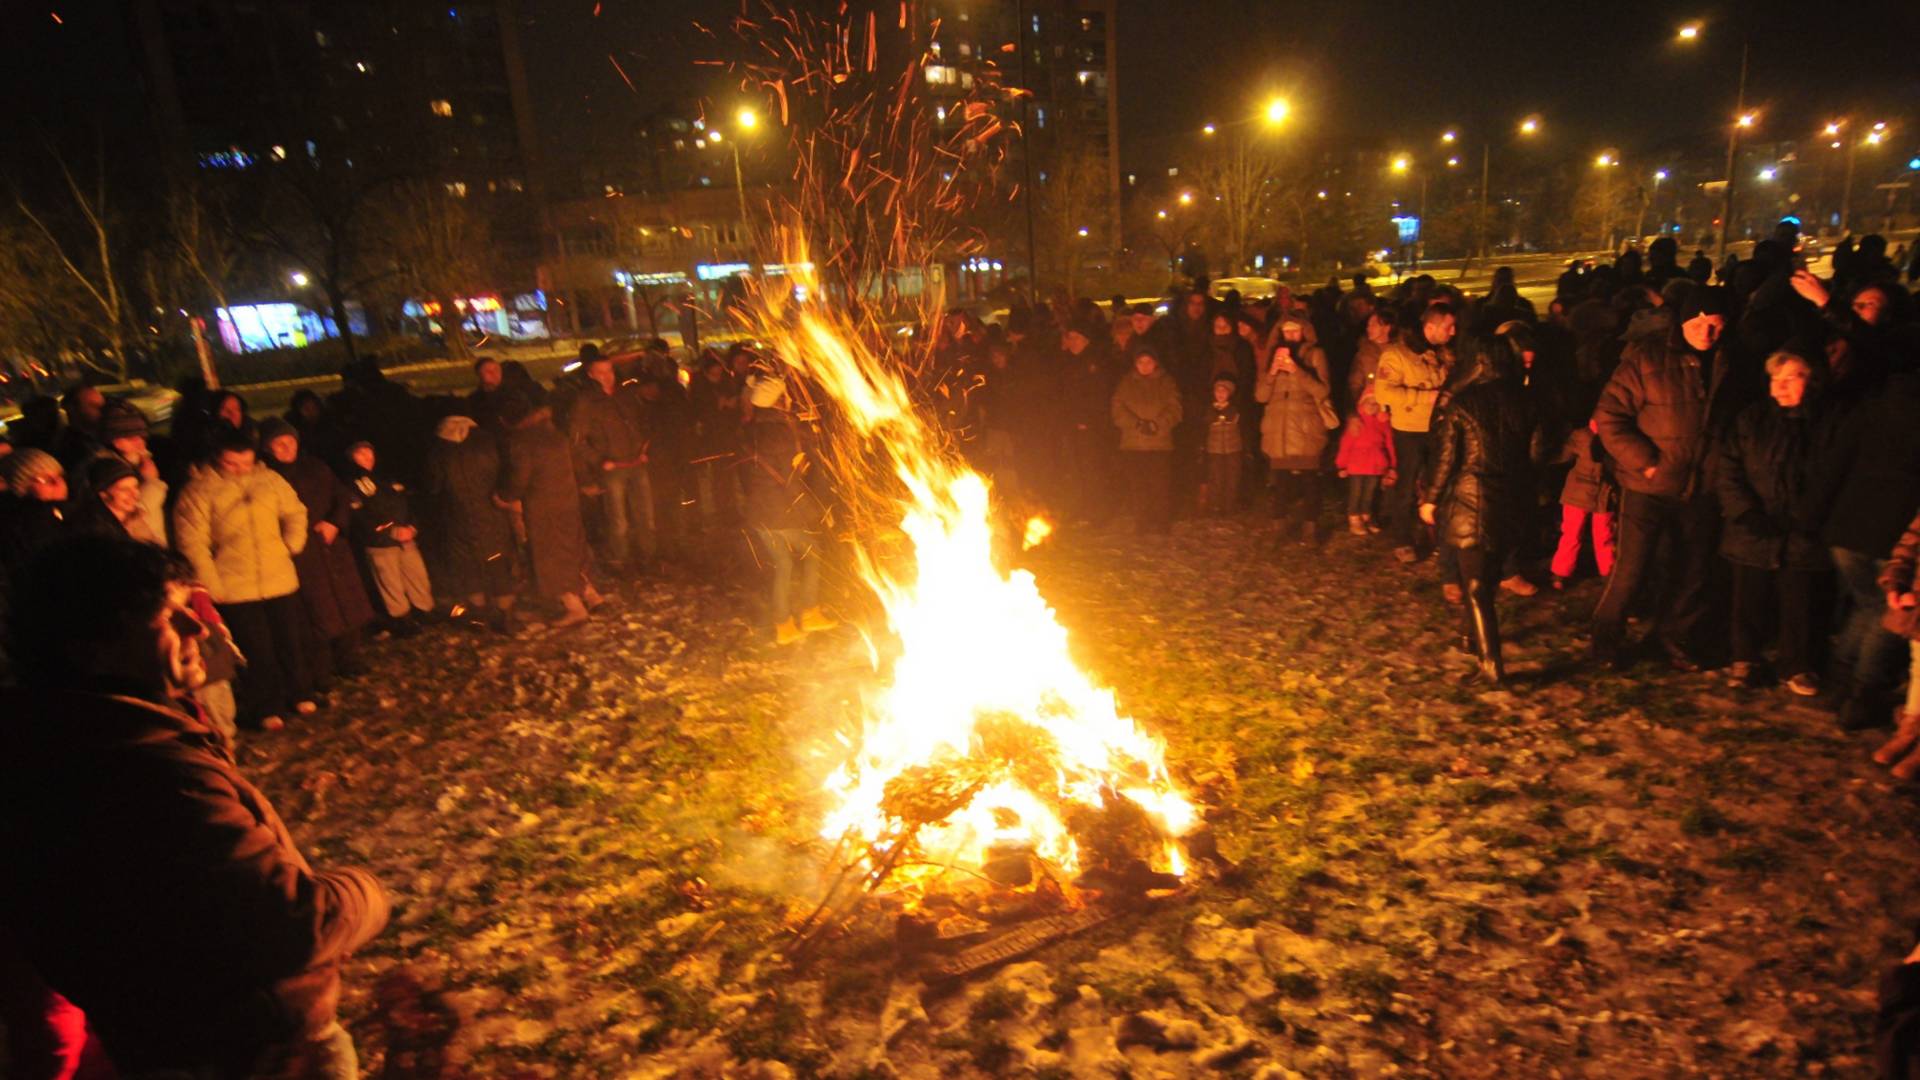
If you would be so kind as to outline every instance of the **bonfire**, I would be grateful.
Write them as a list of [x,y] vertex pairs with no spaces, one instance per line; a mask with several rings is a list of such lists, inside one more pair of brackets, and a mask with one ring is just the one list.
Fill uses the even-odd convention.
[[[1000,913],[1036,914],[1078,908],[1092,895],[1139,895],[1178,887],[1189,868],[1181,840],[1197,826],[1197,810],[1169,773],[1162,743],[1122,712],[1113,693],[1073,661],[1067,634],[1027,570],[1006,567],[996,553],[1031,547],[1050,531],[1043,521],[1028,521],[998,544],[992,485],[963,463],[915,400],[896,356],[874,346],[883,336],[819,303],[797,304],[773,296],[767,300],[761,330],[769,349],[823,396],[834,419],[830,451],[843,481],[882,495],[906,543],[902,552],[858,534],[850,536],[858,578],[884,610],[886,633],[872,652],[875,670],[858,731],[845,737],[845,759],[826,781],[829,808],[820,827],[867,891],[893,895],[908,909],[981,916],[983,903]],[[823,295],[803,270],[796,295]],[[788,266],[811,266],[803,252],[788,255]]]

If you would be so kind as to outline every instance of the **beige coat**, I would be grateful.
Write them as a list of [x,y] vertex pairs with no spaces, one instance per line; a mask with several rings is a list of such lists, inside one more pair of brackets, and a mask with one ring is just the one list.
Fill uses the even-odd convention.
[[180,494],[174,510],[175,544],[216,603],[247,603],[296,593],[299,583],[292,557],[305,547],[308,531],[306,509],[289,484],[270,468],[258,465],[243,477],[229,477],[212,470],[199,470]]
[[1424,352],[1415,353],[1405,342],[1397,340],[1387,345],[1382,351],[1373,387],[1375,399],[1389,410],[1392,429],[1421,434],[1430,430],[1434,408],[1450,373],[1453,359],[1450,349],[1429,348]]
[[1330,434],[1320,408],[1329,397],[1327,365],[1323,349],[1303,343],[1292,372],[1277,371],[1269,361],[1255,386],[1255,398],[1265,406],[1261,423],[1261,448],[1273,468],[1287,470],[1317,469]]
[[1173,447],[1173,430],[1182,418],[1183,410],[1179,390],[1172,377],[1163,371],[1148,377],[1133,371],[1122,379],[1113,396],[1111,412],[1113,421],[1120,433],[1120,449],[1124,451],[1171,451]]

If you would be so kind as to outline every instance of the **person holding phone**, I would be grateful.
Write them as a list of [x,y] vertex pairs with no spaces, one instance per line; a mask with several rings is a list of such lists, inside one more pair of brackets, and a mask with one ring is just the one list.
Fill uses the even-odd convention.
[[1312,342],[1310,325],[1303,319],[1288,315],[1277,328],[1255,389],[1255,397],[1264,407],[1261,423],[1261,450],[1268,460],[1273,513],[1279,528],[1275,543],[1284,542],[1291,534],[1306,544],[1317,540],[1319,508],[1319,470],[1329,435],[1329,420],[1338,421],[1330,403],[1330,385],[1324,351]]

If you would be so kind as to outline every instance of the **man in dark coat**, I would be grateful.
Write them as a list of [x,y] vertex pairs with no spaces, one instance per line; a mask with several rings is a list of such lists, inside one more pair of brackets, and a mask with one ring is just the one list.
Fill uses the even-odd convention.
[[284,478],[306,508],[311,537],[304,549],[292,558],[300,583],[299,595],[307,611],[315,640],[311,654],[316,686],[324,690],[334,677],[353,677],[365,671],[357,656],[363,628],[374,620],[374,612],[349,541],[352,497],[337,475],[302,445],[297,430],[287,421],[275,417],[260,426],[266,464]]
[[835,621],[818,606],[825,506],[809,485],[809,465],[798,420],[793,416],[784,378],[768,370],[750,376],[747,386],[749,420],[745,426],[745,455],[741,463],[744,515],[753,537],[758,560],[770,569],[768,619],[778,645],[792,644],[806,633],[833,628]]
[[1853,730],[1883,723],[1906,664],[1906,640],[1880,626],[1886,603],[1876,582],[1904,528],[1920,508],[1920,383],[1920,374],[1893,375],[1881,392],[1842,418],[1812,491],[1831,501],[1816,510],[1813,519],[1825,522],[1823,537],[1831,552],[1841,587],[1850,598],[1850,610],[1835,640],[1834,692],[1847,694],[1841,717],[1842,725]]
[[570,626],[585,621],[590,606],[597,606],[602,598],[588,578],[590,558],[569,442],[553,425],[550,411],[532,406],[515,391],[502,400],[501,417],[511,430],[508,448],[508,466],[501,484],[501,498],[516,507],[523,521],[536,589],[540,595],[560,601],[566,613],[556,626]]
[[1433,461],[1420,489],[1427,493],[1418,513],[1423,521],[1437,528],[1439,542],[1454,550],[1463,602],[1464,640],[1479,660],[1473,677],[1495,685],[1505,678],[1496,605],[1505,558],[1523,541],[1535,503],[1534,465],[1541,445],[1539,417],[1520,377],[1525,365],[1520,340],[1513,334],[1495,334],[1480,351],[1475,371],[1439,412],[1434,427]]
[[580,473],[582,492],[603,491],[606,556],[612,565],[631,572],[637,562],[651,562],[656,554],[655,520],[648,450],[647,407],[634,385],[619,385],[611,359],[597,355],[586,360],[583,369],[588,381],[574,401],[568,427]]
[[186,698],[206,673],[197,648],[206,631],[189,606],[189,568],[176,555],[127,539],[82,535],[43,552],[16,580],[10,638],[24,680],[0,704],[0,866],[0,919],[45,987],[79,1009],[121,1075],[160,1073],[229,1078],[262,1075],[352,1075],[353,1043],[335,1019],[341,960],[384,928],[389,902],[377,881],[361,870],[313,871],[264,795],[242,777],[225,745]]
[[1714,399],[1726,362],[1719,340],[1727,325],[1726,302],[1719,290],[1700,288],[1691,295],[1681,315],[1666,334],[1641,337],[1630,342],[1600,398],[1592,419],[1601,443],[1616,465],[1616,475],[1623,489],[1617,562],[1595,610],[1592,645],[1595,658],[1611,663],[1619,658],[1628,610],[1642,590],[1651,586],[1656,552],[1664,539],[1670,544],[1675,578],[1661,596],[1654,635],[1674,667],[1698,671],[1699,632],[1708,610],[1708,590],[1720,517],[1709,477],[1702,478],[1719,422]]
[[445,535],[443,575],[447,592],[463,599],[493,630],[507,632],[516,590],[514,582],[514,539],[510,514],[500,505],[498,494],[502,472],[500,449],[493,433],[472,418],[456,415],[443,418],[437,428],[438,441],[428,456],[425,491],[437,504],[440,526]]

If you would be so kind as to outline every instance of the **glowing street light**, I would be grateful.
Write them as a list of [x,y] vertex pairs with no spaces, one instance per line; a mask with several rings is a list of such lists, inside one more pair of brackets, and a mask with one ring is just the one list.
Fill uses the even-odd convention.
[[1680,41],[1690,42],[1696,40],[1700,33],[1700,25],[1696,23],[1687,23],[1678,28],[1677,36]]
[[1394,158],[1391,163],[1392,170],[1397,173],[1407,173],[1411,167],[1411,161],[1409,157],[1405,155],[1399,155]]
[[1454,131],[1448,130],[1443,133],[1441,137],[1441,142],[1450,144],[1456,141],[1457,136]]
[[757,127],[759,119],[754,109],[742,107],[736,114],[736,123],[741,129],[750,131]]
[[706,141],[711,143],[718,144],[723,142],[723,133],[718,129],[713,129],[707,133]]
[[1540,126],[1540,122],[1537,118],[1529,117],[1522,120],[1519,126],[1520,133],[1524,135],[1532,135],[1538,133]]
[[1839,122],[1830,122],[1823,128],[1823,134],[1830,137],[1839,135],[1841,126]]
[[1266,106],[1264,116],[1268,124],[1277,125],[1285,122],[1290,114],[1290,104],[1286,99],[1277,97],[1270,100]]
[[1609,153],[1602,153],[1596,157],[1595,162],[1596,166],[1603,167],[1608,167],[1616,165],[1617,161]]
[[1156,217],[1161,220],[1166,220],[1169,216],[1167,211],[1163,209],[1156,211]]
[[1216,129],[1214,124],[1208,123],[1202,127],[1202,134],[1208,136],[1215,134]]
[[1178,202],[1183,206],[1191,205],[1193,201],[1193,195],[1191,191],[1182,191],[1178,198]]
[[1774,180],[1777,174],[1776,168],[1772,167],[1763,167],[1758,174],[1758,179],[1764,182],[1768,182]]
[[1740,128],[1751,128],[1755,123],[1757,119],[1757,115],[1752,112],[1741,113],[1736,122]]
[[1457,167],[1459,163],[1458,157],[1449,157],[1446,161],[1446,165],[1449,167]]
[[296,288],[305,288],[310,282],[309,275],[302,271],[295,270],[289,276],[290,283]]
[[1663,181],[1668,178],[1669,174],[1666,170],[1662,169],[1655,172],[1654,177],[1656,184]]
[[1880,145],[1884,139],[1884,132],[1880,130],[1869,131],[1865,138],[1865,142],[1869,145]]
[[1077,235],[1082,238],[1087,238],[1090,234],[1088,228],[1083,226],[1077,230]]

